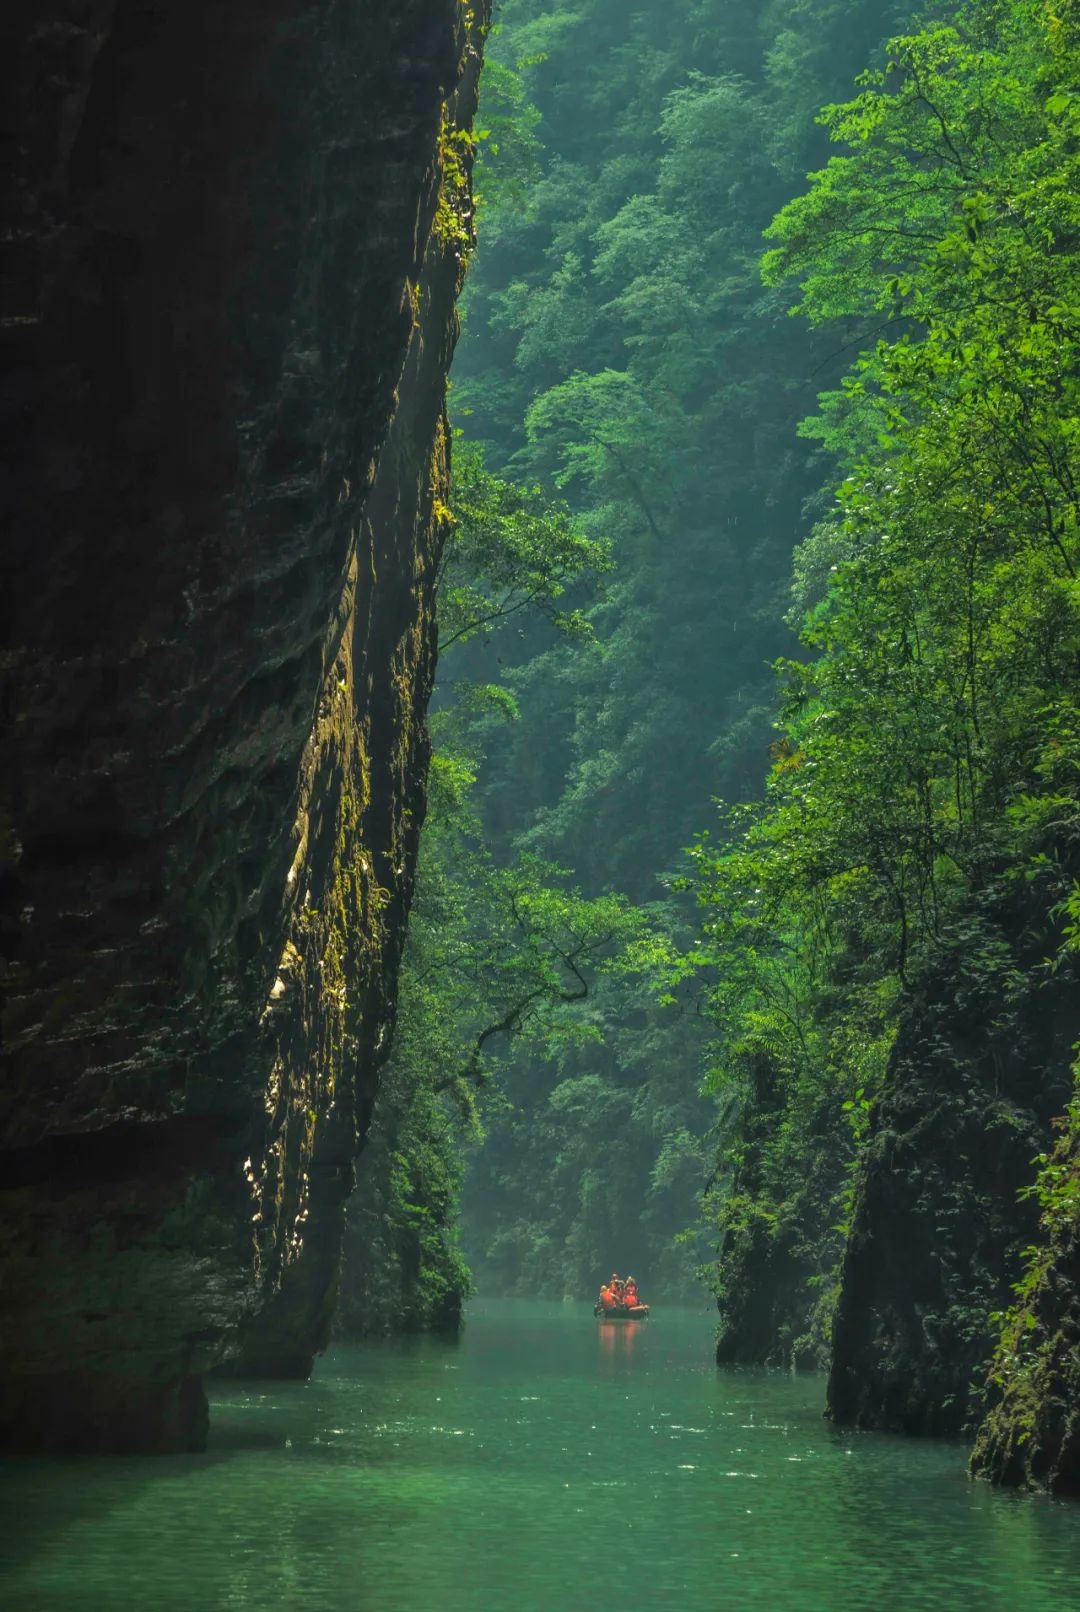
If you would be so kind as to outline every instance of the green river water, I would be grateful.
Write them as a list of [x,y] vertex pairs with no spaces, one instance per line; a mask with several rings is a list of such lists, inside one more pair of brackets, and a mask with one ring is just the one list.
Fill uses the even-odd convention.
[[1080,1505],[999,1494],[967,1482],[961,1448],[834,1430],[821,1420],[822,1379],[716,1369],[711,1362],[712,1314],[663,1310],[643,1327],[600,1327],[584,1305],[476,1303],[460,1343],[426,1339],[335,1348],[306,1385],[219,1384],[214,1388],[212,1448],[207,1456],[151,1460],[0,1461],[0,1606],[9,1612],[429,1612],[553,1612],[623,1604],[697,1612],[763,1607],[775,1612],[1057,1611],[1080,1606]]

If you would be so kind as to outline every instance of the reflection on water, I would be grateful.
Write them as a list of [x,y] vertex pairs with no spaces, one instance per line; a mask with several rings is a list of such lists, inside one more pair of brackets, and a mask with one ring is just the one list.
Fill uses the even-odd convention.
[[1072,1606],[1080,1557],[1080,1506],[999,1495],[967,1482],[959,1449],[836,1431],[820,1420],[821,1380],[713,1369],[709,1313],[658,1312],[646,1324],[596,1323],[587,1307],[509,1303],[476,1307],[459,1349],[429,1339],[334,1350],[309,1385],[216,1385],[212,1453],[163,1461],[0,1461],[0,1603],[11,1612],[260,1612],[428,1612],[570,1612],[624,1599],[685,1612],[755,1609],[808,1612],[1060,1612]]
[[614,1322],[601,1319],[596,1322],[600,1344],[601,1358],[611,1359],[617,1356],[628,1359],[632,1357],[635,1339],[639,1331],[649,1323],[636,1321]]

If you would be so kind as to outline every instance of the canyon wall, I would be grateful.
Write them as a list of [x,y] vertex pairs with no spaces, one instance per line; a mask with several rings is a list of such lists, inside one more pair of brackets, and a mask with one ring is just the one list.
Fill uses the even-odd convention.
[[[1080,1271],[1077,1230],[1080,1178],[1073,1066],[1080,1027],[1076,953],[1068,950],[1047,964],[1054,932],[1038,889],[1016,880],[994,914],[1000,969],[963,945],[942,952],[910,983],[880,1094],[869,1108],[854,1177],[849,1120],[824,1082],[818,1104],[804,1103],[799,1144],[805,1169],[792,1177],[780,1227],[754,1216],[725,1230],[717,1360],[828,1370],[828,1415],[842,1425],[916,1435],[975,1438],[972,1472],[1005,1485],[1080,1492],[1080,1417],[1077,1412]],[[743,1126],[745,1149],[732,1190],[769,1202],[768,1153],[784,1115],[770,1063],[762,1059]],[[1072,877],[1067,843],[1048,851],[1050,865]],[[850,1191],[850,1224],[837,1223]],[[1041,1175],[1038,1161],[1053,1147]]]
[[163,0],[20,0],[0,23],[0,135],[5,149],[4,232],[0,629],[4,763],[0,777],[0,1305],[0,1446],[14,1449],[174,1450],[200,1447],[207,1427],[201,1376],[214,1367],[302,1374],[327,1337],[344,1203],[392,1029],[395,979],[422,816],[427,747],[423,718],[434,667],[433,583],[444,531],[448,446],[443,397],[471,219],[467,127],[474,112],[484,11],[452,0],[251,0],[177,8]]
[[1016,965],[1010,994],[993,975],[982,978],[960,953],[931,972],[904,1014],[858,1177],[852,1224],[841,1266],[839,1299],[833,1326],[828,1411],[839,1423],[943,1437],[971,1432],[981,1411],[982,1392],[998,1329],[993,1317],[1011,1305],[1025,1250],[1038,1236],[1038,1206],[1026,1193],[1035,1178],[1035,1159],[1049,1143],[1052,1119],[1063,1112],[1071,1093],[1073,1049],[1080,1031],[1074,965],[1068,960],[1055,972],[1037,967],[1045,951],[1045,931],[1033,910],[1004,915]]
[[1080,1496],[1080,1151],[1075,1130],[1079,1106],[1074,1102],[1069,1125],[1048,1158],[1043,1180],[1040,1234],[1006,1322],[991,1373],[988,1409],[976,1438],[971,1465],[972,1473],[1010,1487],[1040,1489],[1074,1497]]

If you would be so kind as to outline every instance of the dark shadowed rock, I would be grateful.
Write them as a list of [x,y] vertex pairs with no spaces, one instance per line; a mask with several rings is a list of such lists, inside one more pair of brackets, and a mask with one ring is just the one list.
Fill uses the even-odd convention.
[[[829,1414],[840,1423],[911,1433],[952,1436],[970,1426],[994,1340],[991,1315],[1009,1305],[1024,1249],[1035,1233],[1036,1209],[1018,1196],[1033,1180],[1033,1158],[1046,1145],[1052,1116],[1060,1111],[1069,1093],[1072,1046],[1080,1030],[1075,983],[1068,972],[1049,977],[1027,968],[1023,996],[1007,1009],[992,985],[973,986],[959,956],[951,966],[943,962],[905,1013],[859,1177],[851,1231],[842,1264],[828,1393]],[[1020,948],[1040,944],[1034,932]]]
[[[792,1183],[787,1191],[782,1225],[756,1215],[744,1216],[725,1227],[719,1250],[719,1324],[716,1362],[821,1370],[827,1365],[829,1308],[833,1289],[824,1280],[829,1255],[838,1260],[842,1235],[836,1224],[836,1203],[850,1158],[850,1126],[829,1093],[823,1090],[821,1100],[808,1118],[802,1140],[808,1165],[801,1180]],[[776,1146],[777,1128],[784,1123],[784,1084],[771,1057],[761,1055],[748,1062],[749,1094],[741,1120],[743,1146],[731,1187],[732,1197],[755,1201],[768,1193],[769,1156]]]
[[[0,21],[0,134],[3,174],[0,628],[4,765],[0,777],[0,945],[3,1057],[0,1091],[0,1445],[23,1448],[188,1450],[206,1436],[201,1373],[232,1358],[250,1369],[304,1373],[328,1333],[345,1195],[391,1033],[396,969],[408,910],[428,751],[423,719],[434,665],[433,579],[441,542],[448,448],[442,404],[462,268],[455,232],[433,228],[442,187],[441,128],[472,116],[479,59],[457,0],[196,2],[23,0]],[[443,197],[460,215],[468,230],[468,196]]]
[[988,1410],[975,1442],[971,1465],[973,1474],[1010,1487],[1037,1488],[1080,1497],[1080,1181],[1080,1152],[1074,1128],[1049,1157],[1052,1178],[1035,1246],[1037,1250],[1025,1290],[1007,1319],[991,1375]]

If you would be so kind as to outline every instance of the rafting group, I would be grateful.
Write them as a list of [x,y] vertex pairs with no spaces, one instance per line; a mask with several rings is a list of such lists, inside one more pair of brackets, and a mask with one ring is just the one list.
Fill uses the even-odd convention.
[[645,1319],[649,1313],[649,1307],[640,1298],[634,1277],[621,1278],[614,1272],[609,1281],[601,1285],[597,1302],[594,1308],[594,1314],[603,1319]]

